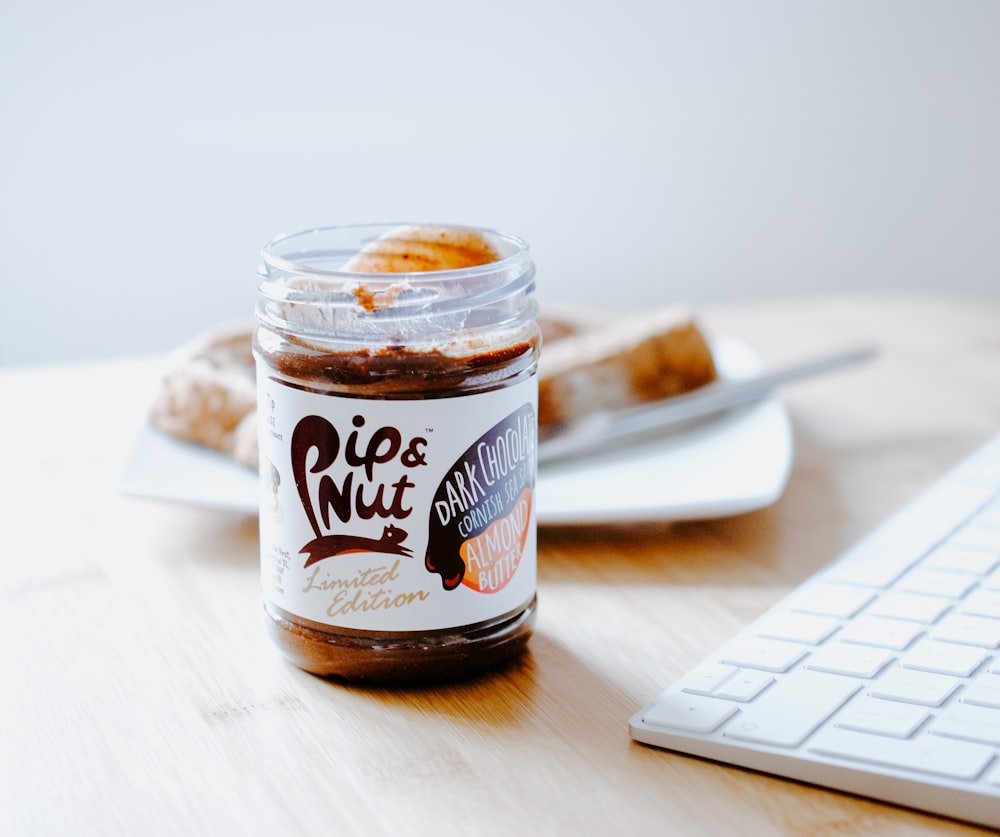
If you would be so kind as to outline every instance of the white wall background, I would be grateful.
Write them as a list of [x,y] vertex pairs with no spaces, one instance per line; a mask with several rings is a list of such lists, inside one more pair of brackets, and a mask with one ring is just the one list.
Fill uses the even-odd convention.
[[698,303],[857,288],[938,289],[1000,302],[1000,4],[994,0],[617,0],[495,0],[486,4],[453,0],[180,0],[152,3],[118,0],[2,0],[0,7],[0,249],[0,363],[13,364],[163,351],[216,322],[249,316],[255,297],[257,253],[267,238],[308,226],[375,220],[431,220],[479,224],[516,232],[532,242],[543,299],[634,308],[679,300]]

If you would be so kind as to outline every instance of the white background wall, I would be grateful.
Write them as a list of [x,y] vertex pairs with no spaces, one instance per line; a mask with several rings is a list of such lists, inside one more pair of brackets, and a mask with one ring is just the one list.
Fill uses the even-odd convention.
[[633,308],[678,300],[698,303],[857,288],[937,289],[1000,302],[1000,4],[994,0],[689,0],[563,0],[422,0],[177,0],[155,4],[122,0],[3,0],[0,9],[0,261],[0,363],[17,364],[166,350],[216,322],[249,316],[255,297],[257,253],[272,235],[310,226],[373,220],[429,220],[480,224],[519,233],[533,243],[542,298]]

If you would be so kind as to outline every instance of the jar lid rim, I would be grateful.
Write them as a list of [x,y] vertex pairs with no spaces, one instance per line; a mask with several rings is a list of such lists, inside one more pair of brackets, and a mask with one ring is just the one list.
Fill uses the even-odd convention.
[[[264,245],[261,255],[264,263],[260,271],[262,275],[267,276],[267,268],[297,276],[311,276],[328,279],[339,278],[349,282],[363,279],[366,283],[378,285],[405,282],[416,285],[431,282],[438,283],[508,271],[520,264],[529,264],[531,257],[529,244],[518,236],[488,228],[456,224],[419,224],[412,222],[385,223],[379,222],[324,226],[278,235]],[[503,242],[514,249],[512,253],[498,260],[474,266],[442,270],[380,273],[339,270],[301,263],[275,253],[275,248],[282,244],[342,232],[360,232],[367,229],[374,233],[409,226],[432,226],[461,231],[477,232],[497,241]],[[302,254],[311,252],[303,249]]]

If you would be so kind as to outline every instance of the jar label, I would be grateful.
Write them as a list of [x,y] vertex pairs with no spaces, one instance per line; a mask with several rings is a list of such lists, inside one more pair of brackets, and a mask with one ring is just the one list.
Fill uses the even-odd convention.
[[536,587],[535,492],[537,421],[537,382],[535,378],[489,392],[426,400],[362,399],[304,391],[276,380],[258,369],[261,479],[261,561],[265,597],[291,614],[328,626],[373,631],[407,631],[457,628],[517,612],[532,599]]

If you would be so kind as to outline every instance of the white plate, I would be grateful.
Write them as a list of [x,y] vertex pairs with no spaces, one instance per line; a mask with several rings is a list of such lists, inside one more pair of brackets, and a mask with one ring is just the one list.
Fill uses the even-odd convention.
[[[564,524],[712,518],[748,512],[774,504],[784,490],[792,464],[792,434],[786,410],[776,398],[770,398],[648,442],[575,461],[547,465],[539,471],[537,483],[537,510],[539,524]],[[256,514],[258,501],[256,473],[211,450],[176,440],[146,426],[139,431],[127,460],[122,488],[126,494]],[[743,378],[758,372],[759,364],[751,350],[738,340],[722,339],[712,347],[722,377]]]

